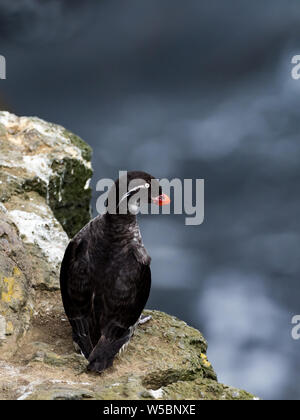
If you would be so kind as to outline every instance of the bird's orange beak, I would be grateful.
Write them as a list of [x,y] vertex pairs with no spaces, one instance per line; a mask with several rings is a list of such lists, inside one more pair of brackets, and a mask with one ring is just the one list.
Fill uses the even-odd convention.
[[157,197],[152,198],[153,203],[155,203],[157,205],[162,206],[170,204],[171,202],[170,198],[165,194],[162,194]]

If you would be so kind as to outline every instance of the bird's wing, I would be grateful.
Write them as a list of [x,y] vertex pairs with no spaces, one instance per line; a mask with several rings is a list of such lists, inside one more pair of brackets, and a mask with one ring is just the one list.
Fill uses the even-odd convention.
[[64,258],[61,266],[60,281],[63,304],[73,330],[73,339],[79,346],[84,355],[88,357],[93,348],[90,337],[90,325],[92,321],[90,314],[93,290],[89,273],[89,265],[86,239],[79,235],[71,241],[66,250]]
[[134,281],[131,287],[125,288],[124,293],[116,288],[108,293],[106,292],[101,304],[105,307],[101,314],[101,336],[97,344],[90,355],[88,369],[94,371],[101,372],[111,366],[114,358],[120,350],[129,340],[137,323],[147,301],[149,296],[151,283],[151,273],[149,265],[141,264],[138,270],[138,281]]
[[144,309],[149,297],[151,286],[151,270],[149,265],[147,264],[142,264],[141,269],[140,282],[138,286],[137,291],[135,310],[133,314],[133,317],[136,321],[137,322],[141,314]]
[[104,290],[102,296],[101,303],[105,309],[101,314],[101,334],[110,340],[116,340],[128,334],[137,322],[145,306],[149,296],[151,285],[151,273],[150,266],[145,264],[138,264],[138,268],[130,273],[132,277],[132,282],[124,288],[122,284],[121,289],[117,286]]
[[60,279],[61,291],[66,314],[71,317],[76,317],[88,312],[91,300],[92,287],[91,283],[91,279],[89,275],[89,267],[87,247],[87,241],[83,238],[78,238],[71,241],[67,247],[61,267]]

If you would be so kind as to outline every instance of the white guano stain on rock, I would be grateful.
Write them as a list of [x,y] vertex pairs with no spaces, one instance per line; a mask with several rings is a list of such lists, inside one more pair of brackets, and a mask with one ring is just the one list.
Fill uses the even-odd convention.
[[38,246],[50,263],[57,265],[61,262],[67,245],[69,240],[67,235],[55,221],[54,217],[46,207],[42,209],[39,205],[40,211],[37,213],[18,210],[13,210],[9,212],[9,215],[18,228],[20,234],[24,236],[24,242],[33,244]]
[[1,315],[0,316],[0,340],[2,340],[6,338],[6,334],[5,336],[6,330],[6,322],[5,318]]
[[91,179],[92,178],[88,179],[85,185],[84,189],[87,190],[90,186]]
[[1,203],[0,204],[0,209],[3,213],[7,213],[7,210],[5,206]]
[[41,180],[45,182],[48,187],[50,180],[50,179],[53,173],[51,167],[51,162],[47,156],[42,154],[40,155],[23,156],[23,160],[24,164],[25,167],[28,172],[34,172],[36,176],[38,176]]
[[15,124],[16,120],[17,117],[13,114],[10,113],[6,111],[4,111],[0,113],[0,123],[5,124],[3,125],[8,126],[14,124]]
[[161,388],[157,390],[148,390],[149,395],[155,399],[158,399],[163,397],[164,393],[162,388]]
[[35,381],[33,382],[32,382],[27,386],[20,387],[19,392],[22,394],[16,399],[19,400],[26,400],[35,390],[35,388],[36,386],[41,384],[43,382],[41,381]]
[[61,380],[56,379],[49,381],[54,384],[59,384],[76,385],[84,385],[86,386],[93,385],[89,382],[76,382],[68,380]]

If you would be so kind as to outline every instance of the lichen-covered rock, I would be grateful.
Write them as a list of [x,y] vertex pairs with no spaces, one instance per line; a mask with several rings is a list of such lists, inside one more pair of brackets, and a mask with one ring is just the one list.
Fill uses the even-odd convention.
[[33,286],[51,290],[58,288],[58,271],[68,240],[68,235],[72,236],[90,220],[90,205],[91,191],[89,187],[89,181],[92,175],[91,162],[91,150],[82,140],[62,127],[36,118],[19,117],[5,112],[0,112],[0,202],[9,219],[17,227],[19,235],[31,260],[33,273],[32,282]]
[[6,112],[0,112],[0,335],[1,357],[11,354],[29,327],[32,314],[47,305],[42,295],[37,303],[35,291],[39,289],[48,290],[59,290],[59,269],[69,238],[90,220],[90,200],[91,192],[88,184],[92,174],[90,159],[91,155],[89,146],[76,136],[59,126],[45,122],[37,118],[18,117]]
[[25,248],[12,221],[8,218],[4,209],[0,207],[0,350],[3,358],[7,354],[11,353],[11,349],[16,348],[16,343],[25,333],[29,326],[33,308],[33,296],[31,284],[32,274],[32,268],[30,264],[30,257]]
[[91,191],[89,187],[89,181],[92,175],[91,162],[91,148],[77,136],[58,125],[48,123],[38,118],[18,117],[7,112],[0,112],[0,202],[7,203],[13,196],[21,194],[26,197],[25,193],[36,192],[43,197],[52,210],[55,216],[71,238],[90,219],[90,205]]
[[35,288],[44,288],[50,290],[59,288],[58,275],[61,262],[67,245],[69,240],[67,235],[60,224],[56,219],[52,211],[43,198],[35,192],[29,192],[24,200],[23,195],[14,196],[5,204],[8,216],[18,229],[19,235],[27,251],[30,256],[32,268],[32,283]]
[[[125,400],[172,400],[176,399],[201,400],[254,400],[254,395],[218,383],[216,375],[206,355],[207,344],[200,332],[174,317],[157,311],[145,311],[145,314],[152,314],[152,320],[137,329],[126,351],[116,358],[114,366],[100,375],[86,372],[87,362],[84,357],[75,353],[72,345],[71,332],[69,325],[65,318],[62,307],[58,304],[52,306],[52,311],[35,317],[32,330],[22,341],[22,345],[6,367],[6,371],[0,375],[0,388],[6,386],[5,399],[48,400],[64,399]],[[14,382],[9,381],[12,370],[14,374]],[[59,298],[57,292],[53,292],[53,299]]]

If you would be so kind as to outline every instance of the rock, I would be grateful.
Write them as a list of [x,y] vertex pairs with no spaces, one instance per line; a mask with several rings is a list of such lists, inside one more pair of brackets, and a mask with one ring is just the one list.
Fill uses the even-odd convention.
[[15,196],[19,197],[20,208],[17,210],[22,210],[21,203],[32,198],[29,193],[35,192],[44,198],[45,202],[51,209],[56,218],[71,238],[90,219],[90,206],[91,190],[88,185],[92,175],[91,163],[91,148],[78,137],[59,125],[51,124],[37,118],[18,117],[7,112],[0,112],[0,202],[7,203]]
[[117,357],[112,368],[99,375],[87,372],[87,359],[74,351],[70,327],[63,310],[59,288],[59,270],[64,251],[70,236],[74,235],[90,219],[90,197],[89,180],[92,174],[90,161],[91,149],[80,139],[59,126],[47,123],[37,118],[20,118],[5,112],[0,112],[0,347],[0,389],[2,399],[37,400],[103,400],[136,399],[147,400],[200,399],[251,400],[255,399],[251,394],[218,383],[216,374],[207,357],[207,344],[201,333],[175,317],[156,311],[145,311],[145,315],[151,314],[152,319],[137,329],[126,351]]
[[39,386],[35,392],[31,394],[29,393],[27,398],[23,398],[21,399],[34,400],[80,400],[93,399],[94,393],[88,390],[89,389],[74,388],[67,386],[57,386],[54,381],[54,385],[50,383],[48,386]]
[[0,207],[0,344],[2,357],[10,353],[12,348],[15,348],[18,340],[24,335],[30,324],[30,320],[33,310],[33,291],[31,286],[32,272],[30,261],[30,256],[23,244],[13,223],[7,216]]
[[[9,354],[28,329],[35,305],[35,290],[59,290],[59,266],[70,237],[90,220],[90,203],[91,191],[88,185],[92,172],[90,160],[91,156],[90,148],[81,139],[59,126],[47,123],[37,118],[18,117],[6,112],[0,112],[0,342],[2,356]],[[42,298],[39,302],[39,306],[47,305]]]
[[[7,399],[45,400],[68,399],[120,400],[177,400],[181,399],[196,400],[252,400],[256,397],[246,392],[217,383],[217,377],[206,355],[207,344],[200,332],[174,317],[157,311],[144,311],[145,315],[151,314],[152,320],[138,328],[126,351],[117,357],[112,368],[99,375],[87,372],[87,360],[74,352],[69,324],[63,321],[63,309],[58,305],[55,310],[47,316],[39,315],[35,318],[31,330],[23,340],[22,345],[6,365],[7,372],[0,373],[0,387],[7,386],[12,370],[14,379],[7,391]],[[53,292],[58,300],[58,292]],[[18,368],[16,372],[16,360]]]
[[18,231],[18,235],[31,259],[32,271],[32,283],[34,287],[45,288],[49,290],[58,288],[58,271],[68,240],[84,226],[90,219],[90,205],[91,191],[89,187],[89,181],[92,175],[91,162],[91,150],[81,139],[60,126],[48,123],[37,118],[18,117],[7,112],[0,112],[0,201],[2,210],[6,213],[10,226],[15,225]]

